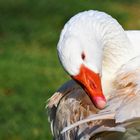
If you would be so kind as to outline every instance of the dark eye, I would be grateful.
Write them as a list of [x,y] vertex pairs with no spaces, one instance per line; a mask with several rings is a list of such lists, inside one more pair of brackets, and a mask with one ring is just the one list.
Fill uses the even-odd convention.
[[85,53],[83,51],[81,55],[82,60],[85,60]]

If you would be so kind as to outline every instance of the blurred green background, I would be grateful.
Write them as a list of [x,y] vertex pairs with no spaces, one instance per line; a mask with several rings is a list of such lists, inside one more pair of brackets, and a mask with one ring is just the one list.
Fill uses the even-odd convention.
[[55,90],[65,82],[69,78],[60,66],[57,56],[56,47],[61,29],[67,20],[76,13],[84,10],[93,9],[97,9],[109,13],[119,21],[125,29],[140,29],[140,0],[77,0],[0,0],[0,140],[51,140],[51,136],[50,127],[48,123],[45,107],[47,99],[52,95]]

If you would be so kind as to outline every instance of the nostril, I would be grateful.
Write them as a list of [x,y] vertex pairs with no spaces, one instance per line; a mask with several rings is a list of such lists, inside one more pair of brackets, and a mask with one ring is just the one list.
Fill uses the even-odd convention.
[[93,89],[97,89],[97,86],[95,82],[93,81],[95,80],[89,80],[88,78],[88,82],[91,88],[92,86]]

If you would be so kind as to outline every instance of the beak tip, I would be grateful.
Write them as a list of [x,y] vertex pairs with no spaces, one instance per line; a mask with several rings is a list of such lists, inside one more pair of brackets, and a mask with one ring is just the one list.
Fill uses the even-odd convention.
[[95,105],[98,109],[102,109],[105,108],[106,104],[106,100],[99,97],[97,99],[96,97]]

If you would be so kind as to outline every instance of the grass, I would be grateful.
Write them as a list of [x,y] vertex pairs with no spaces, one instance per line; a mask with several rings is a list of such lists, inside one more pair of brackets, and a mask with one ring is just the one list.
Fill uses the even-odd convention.
[[127,29],[140,29],[140,0],[135,1],[129,0],[120,1],[107,0],[103,2],[100,0],[91,1],[93,0],[59,0],[61,1],[51,0],[6,0],[4,1],[0,1],[0,103],[1,107],[0,112],[0,140],[26,140],[30,139],[35,140],[50,140],[52,139],[49,125],[47,119],[46,111],[45,109],[46,101],[55,91],[59,87],[69,78],[61,67],[57,56],[56,47],[60,32],[65,22],[73,15],[80,11],[91,9],[98,9],[107,12],[119,20],[120,23]]

